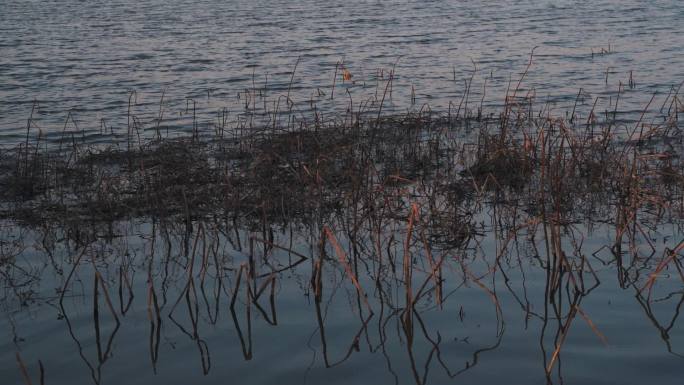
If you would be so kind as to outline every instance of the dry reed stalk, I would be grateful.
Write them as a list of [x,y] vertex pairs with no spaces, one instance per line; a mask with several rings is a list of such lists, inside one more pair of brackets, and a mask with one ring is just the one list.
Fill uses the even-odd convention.
[[410,249],[411,247],[411,240],[415,221],[418,220],[419,209],[416,203],[412,203],[411,206],[408,221],[407,233],[404,241],[403,260],[403,276],[406,294],[406,310],[409,314],[406,315],[410,317],[411,310],[413,302],[412,281],[413,264],[412,262]]
[[109,310],[111,314],[114,318],[117,325],[120,325],[120,321],[110,298],[106,284],[99,271],[95,270],[95,293],[97,298],[97,287],[98,281],[105,297],[105,301]]
[[32,382],[27,369],[18,351],[15,354],[16,360],[20,368],[21,373],[23,378],[26,385],[32,385]]
[[334,249],[338,257],[338,259],[343,266],[348,277],[356,288],[357,291],[361,299],[369,311],[372,316],[373,311],[368,300],[368,298],[365,292],[359,283],[357,278],[353,272],[352,268],[347,259],[346,253],[345,253],[334,235],[329,227],[325,226],[324,225],[323,234],[333,246]]
[[503,313],[497,296],[495,292],[491,290],[486,286],[476,277],[464,266],[462,266],[463,270],[467,276],[481,288],[490,298],[490,299],[495,306],[496,313],[498,322],[502,322],[503,317]]
[[678,243],[678,245],[672,250],[666,250],[667,256],[661,260],[654,270],[650,275],[646,283],[639,291],[639,293],[643,292],[647,288],[649,292],[649,298],[652,287],[657,279],[659,274],[666,268],[673,259],[675,259],[680,251],[684,250],[684,239]]
[[600,340],[602,342],[604,346],[608,346],[608,341],[604,334],[600,332],[600,331],[588,316],[579,306],[579,305],[574,306],[576,307],[577,311],[580,315],[587,323],[590,327],[594,333]]
[[284,267],[279,269],[275,269],[269,273],[264,273],[256,276],[255,278],[271,277],[273,274],[282,272],[293,268],[297,266],[310,258],[290,248],[279,245],[267,240],[252,236],[251,239],[262,243],[267,246],[285,251],[298,257],[300,259],[291,263]]
[[60,293],[59,303],[61,308],[63,308],[63,300],[69,283],[76,269],[87,249],[87,247],[83,247],[81,251],[78,255],[75,262],[74,263],[72,268],[69,273]]
[[550,375],[554,365],[559,356],[561,348],[569,332],[569,329],[576,313],[577,313],[577,307],[573,305],[565,323],[563,324],[561,329],[560,340],[556,342],[556,346],[551,356],[550,361],[545,369],[548,377]]
[[[134,296],[132,285],[128,276],[123,270],[123,264],[119,269],[119,286],[118,290],[119,298],[120,310],[123,317],[126,314],[133,302]],[[124,282],[128,293],[128,299],[124,307],[123,294],[123,286]]]
[[241,263],[238,271],[236,274],[236,282],[233,288],[233,292],[231,297],[230,306],[232,308],[234,308],[235,303],[237,299],[238,294],[243,273],[244,268],[245,269],[246,265],[245,263]]
[[[442,288],[442,265],[448,253],[444,252],[440,257],[439,261],[435,261],[432,255],[429,244],[423,231],[421,231],[421,240],[422,240],[427,258],[430,265],[430,273],[423,286],[432,278],[434,280],[435,290],[435,298],[440,309],[443,309]],[[421,288],[417,293],[415,297],[418,298],[422,290],[422,286]]]

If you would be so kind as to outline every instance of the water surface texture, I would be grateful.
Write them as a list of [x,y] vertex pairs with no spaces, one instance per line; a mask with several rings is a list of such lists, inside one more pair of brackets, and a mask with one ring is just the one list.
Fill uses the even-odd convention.
[[76,1],[0,0],[0,384],[498,384],[680,384],[684,373],[684,175],[681,90],[684,77],[684,9],[680,1],[476,1],[150,0]]
[[[39,106],[32,119],[47,137],[59,137],[70,112],[76,123],[69,121],[67,129],[95,136],[105,127],[116,132],[126,131],[129,93],[134,91],[139,117],[158,118],[159,103],[165,105],[165,125],[187,129],[188,121],[181,119],[190,99],[202,120],[212,122],[215,112],[226,107],[233,122],[244,108],[246,90],[261,89],[271,103],[286,93],[303,109],[310,108],[312,98],[324,110],[345,109],[349,97],[358,103],[371,95],[378,97],[377,80],[396,66],[392,98],[385,103],[400,111],[428,104],[436,111],[447,111],[450,101],[457,104],[476,65],[476,74],[470,90],[476,103],[501,105],[510,79],[515,83],[525,68],[532,48],[538,46],[534,62],[523,88],[535,90],[538,101],[562,101],[561,109],[572,103],[581,87],[584,91],[582,101],[591,106],[595,97],[614,94],[621,83],[628,85],[631,71],[636,88],[622,94],[619,109],[629,112],[643,109],[654,91],[665,93],[684,80],[681,69],[684,62],[684,11],[678,1],[506,1],[493,3],[476,1],[280,1],[109,1],[105,2],[1,0],[0,9],[0,135],[7,144],[22,138],[35,100]],[[346,83],[333,103],[329,102],[336,66],[341,61],[353,76],[354,84]],[[607,96],[598,102],[600,112],[611,103]],[[299,58],[295,76],[291,75]]]

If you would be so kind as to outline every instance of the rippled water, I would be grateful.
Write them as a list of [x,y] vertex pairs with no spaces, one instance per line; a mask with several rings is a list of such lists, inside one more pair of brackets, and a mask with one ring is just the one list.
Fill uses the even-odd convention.
[[[532,47],[539,46],[523,88],[536,90],[537,101],[559,101],[558,111],[565,109],[583,88],[582,104],[592,105],[594,98],[604,96],[598,103],[600,111],[611,103],[620,82],[628,85],[631,72],[637,87],[622,94],[619,109],[628,112],[642,110],[655,90],[664,94],[684,80],[681,69],[684,62],[684,11],[678,1],[504,1],[494,5],[487,2],[421,1],[214,1],[24,1],[2,0],[0,15],[0,135],[4,143],[12,143],[24,136],[34,101],[38,101],[38,110],[33,114],[34,123],[47,137],[58,138],[70,111],[77,125],[69,121],[67,129],[91,136],[91,140],[109,141],[96,135],[104,129],[120,133],[126,130],[129,93],[135,90],[134,111],[142,121],[157,118],[160,104],[164,106],[164,124],[176,128],[189,126],[187,115],[188,98],[195,102],[200,122],[207,125],[215,119],[214,112],[226,107],[233,122],[244,109],[245,91],[260,89],[269,106],[290,88],[290,95],[302,111],[311,107],[312,98],[325,111],[345,110],[349,97],[358,102],[379,93],[378,74],[397,65],[392,96],[387,102],[396,112],[429,104],[433,110],[446,111],[451,101],[457,104],[476,65],[477,72],[470,90],[475,101],[494,106],[502,103],[510,80],[517,82],[528,61]],[[342,61],[353,76],[354,84],[339,85],[338,97],[329,102],[337,63]]]
[[[447,194],[420,205],[429,236],[451,236],[434,204],[443,204],[473,222],[471,238],[455,245],[429,243],[435,256],[448,250],[439,295],[429,271],[428,244],[416,234],[404,255],[410,209],[402,175],[371,190],[386,206],[398,206],[376,234],[370,227],[358,232],[348,193],[340,218],[308,218],[309,222],[274,224],[264,216],[259,226],[216,218],[205,222],[153,223],[151,218],[84,225],[66,214],[50,224],[26,224],[3,217],[0,221],[0,383],[23,384],[22,366],[36,385],[42,362],[47,384],[99,383],[312,384],[326,383],[433,384],[567,383],[572,384],[679,384],[683,372],[682,201],[680,172],[672,169],[682,148],[669,146],[665,155],[640,147],[645,159],[657,164],[641,175],[645,193],[653,182],[662,195],[635,194],[643,206],[634,217],[634,228],[625,230],[615,201],[605,202],[600,190],[591,201],[576,196],[578,211],[592,211],[592,216],[573,215],[562,225],[537,218],[525,192],[515,196],[513,205],[501,204],[498,190],[464,203]],[[158,124],[173,132],[212,128],[218,111],[227,111],[229,124],[243,124],[249,115],[285,109],[306,119],[321,111],[334,117],[351,106],[389,113],[427,108],[444,113],[460,103],[468,86],[470,109],[481,105],[494,113],[503,104],[507,89],[516,85],[534,54],[520,91],[560,116],[575,105],[585,114],[596,102],[597,112],[615,108],[626,122],[637,118],[656,92],[650,110],[655,113],[684,79],[684,10],[679,1],[499,1],[374,1],[152,0],[76,1],[0,0],[0,148],[16,145],[30,135],[56,141],[71,133],[95,143],[112,143],[126,134],[132,119],[146,130]],[[557,240],[573,265],[551,271],[547,227],[557,229]],[[400,259],[411,252],[413,275],[407,279]],[[423,293],[414,310],[407,311],[407,294]],[[321,248],[322,225],[335,229]],[[673,171],[668,185],[658,183],[662,171]],[[653,271],[659,272],[652,292],[645,289]],[[321,277],[322,296],[317,299],[314,278]],[[247,267],[256,259],[256,278],[248,276]],[[344,258],[354,261],[355,284]],[[340,62],[353,78],[343,81]],[[550,291],[547,284],[556,278],[559,286]]]

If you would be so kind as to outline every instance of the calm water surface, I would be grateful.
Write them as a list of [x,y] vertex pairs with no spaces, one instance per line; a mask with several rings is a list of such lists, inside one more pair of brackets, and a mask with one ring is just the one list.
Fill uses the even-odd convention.
[[[186,236],[184,225],[167,223],[165,228],[144,223],[117,223],[76,230],[99,237],[84,245],[64,228],[54,233],[46,227],[35,232],[6,225],[2,228],[4,257],[17,255],[16,261],[3,267],[1,375],[5,384],[23,384],[17,352],[36,384],[42,363],[47,384],[149,384],[184,383],[219,384],[235,381],[246,384],[376,383],[383,384],[498,384],[504,382],[532,384],[560,383],[577,384],[680,384],[684,354],[684,333],[680,313],[684,297],[682,282],[674,262],[660,275],[651,290],[645,289],[649,275],[684,235],[666,224],[648,231],[650,242],[637,236],[637,254],[625,251],[618,263],[612,250],[616,229],[596,223],[562,227],[562,247],[574,270],[555,277],[544,269],[547,257],[542,226],[523,224],[516,233],[497,227],[512,220],[510,208],[485,206],[475,220],[486,237],[476,235],[459,246],[431,242],[432,258],[443,259],[438,295],[425,246],[420,239],[411,238],[412,288],[408,291],[402,262],[404,241],[408,235],[406,221],[387,220],[379,243],[382,253],[374,252],[373,237],[365,233],[352,243],[342,224],[333,224],[342,258],[330,238],[326,238],[326,257],[317,252],[320,234],[305,229],[312,225],[272,226],[271,243],[280,248],[264,247],[260,232],[243,233],[219,223],[195,223],[196,233]],[[558,279],[560,286],[548,298],[546,294],[548,280]],[[407,292],[415,298],[413,311],[406,313]],[[252,254],[256,281],[248,278]],[[349,277],[352,270],[358,278],[359,288]],[[320,289],[311,283],[320,275]]]

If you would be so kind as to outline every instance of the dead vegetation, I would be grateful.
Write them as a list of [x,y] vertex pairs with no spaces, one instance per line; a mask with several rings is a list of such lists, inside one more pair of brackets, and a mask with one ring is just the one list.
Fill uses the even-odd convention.
[[[499,346],[505,329],[504,308],[497,292],[508,291],[525,318],[540,327],[544,375],[552,383],[571,326],[583,321],[603,344],[607,339],[580,303],[600,282],[597,266],[610,266],[621,289],[630,289],[659,330],[667,330],[650,311],[651,297],[661,281],[683,280],[682,242],[663,248],[650,242],[663,224],[680,226],[684,217],[684,169],[681,132],[676,110],[657,125],[640,122],[620,131],[613,120],[558,118],[533,110],[524,97],[513,97],[496,119],[472,114],[442,117],[427,113],[337,121],[290,125],[286,129],[216,130],[215,135],[163,138],[103,146],[74,143],[68,148],[44,148],[38,139],[0,154],[1,219],[11,230],[30,229],[34,234],[10,242],[10,233],[1,236],[4,280],[26,304],[32,299],[31,281],[38,278],[19,263],[25,241],[50,257],[70,249],[58,305],[71,331],[64,295],[77,290],[71,275],[91,263],[94,293],[81,292],[94,298],[94,323],[99,331],[100,312],[117,321],[104,353],[91,360],[82,355],[96,384],[134,293],[145,299],[150,325],[150,359],[156,372],[161,324],[170,321],[198,347],[203,374],[211,369],[209,345],[202,337],[202,325],[217,323],[221,306],[227,302],[245,360],[253,360],[252,321],[277,326],[276,283],[285,273],[293,275],[313,302],[324,367],[341,365],[360,349],[385,353],[388,369],[396,376],[384,347],[396,333],[411,362],[409,369],[417,385],[425,383],[430,365],[452,378],[476,366],[481,355]],[[474,351],[465,364],[446,361],[441,336],[426,325],[423,314],[451,307],[463,323],[464,309],[456,309],[453,299],[460,290],[482,295],[491,305],[495,340]],[[353,335],[332,353],[326,315],[334,310],[359,317]],[[542,273],[545,283],[542,302],[529,299],[521,259]],[[597,250],[587,250],[584,242],[594,226],[602,226],[615,240]],[[145,223],[139,233],[117,234],[117,224]],[[138,262],[128,253],[132,236],[143,242]],[[132,279],[135,264],[148,278],[136,284]],[[112,305],[108,292],[112,292],[117,284],[119,310]],[[682,296],[673,289],[664,298]],[[346,294],[345,300],[335,300],[337,292]],[[225,249],[240,251],[237,257]]]

